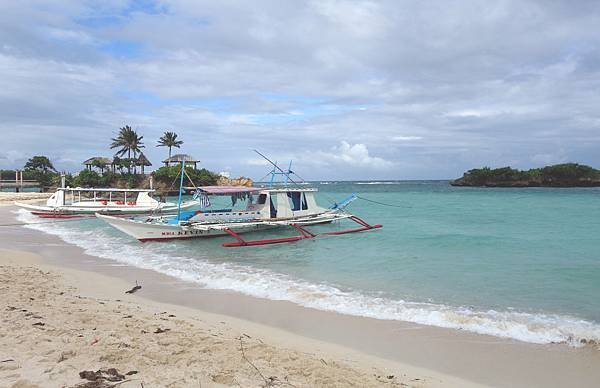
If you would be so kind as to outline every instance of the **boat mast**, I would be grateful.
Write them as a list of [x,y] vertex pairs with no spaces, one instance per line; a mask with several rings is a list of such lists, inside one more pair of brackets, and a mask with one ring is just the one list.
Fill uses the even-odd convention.
[[178,202],[178,207],[177,218],[178,222],[180,220],[181,206],[182,199],[183,183],[184,174],[185,162],[186,161],[182,160],[182,167],[180,181],[179,193]]

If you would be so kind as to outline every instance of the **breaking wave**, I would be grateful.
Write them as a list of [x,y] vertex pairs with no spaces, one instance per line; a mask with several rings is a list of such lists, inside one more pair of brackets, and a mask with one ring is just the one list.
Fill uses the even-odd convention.
[[359,291],[344,291],[332,285],[313,283],[269,270],[233,263],[218,263],[174,253],[162,244],[139,244],[124,236],[114,236],[108,226],[94,225],[94,229],[76,227],[79,223],[59,223],[33,224],[37,219],[26,211],[20,209],[17,214],[20,221],[28,223],[25,227],[57,236],[66,242],[81,247],[88,254],[121,263],[155,271],[186,281],[198,284],[208,289],[237,291],[254,297],[289,301],[302,306],[345,314],[389,320],[397,320],[468,331],[534,343],[566,343],[576,346],[588,342],[600,342],[600,324],[565,315],[538,314],[510,311],[479,311],[472,308],[447,306],[442,304],[420,303],[374,296]]

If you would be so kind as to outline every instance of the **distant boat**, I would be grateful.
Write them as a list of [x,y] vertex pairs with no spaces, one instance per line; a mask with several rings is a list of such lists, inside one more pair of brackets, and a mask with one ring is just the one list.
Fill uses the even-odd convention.
[[176,211],[180,208],[188,208],[198,204],[196,200],[184,202],[180,204],[172,202],[160,202],[150,196],[154,189],[128,189],[106,188],[58,188],[54,194],[47,200],[45,205],[37,205],[15,202],[15,204],[43,218],[71,218],[80,215],[91,215],[95,213],[106,214],[134,214],[158,212],[171,212]]

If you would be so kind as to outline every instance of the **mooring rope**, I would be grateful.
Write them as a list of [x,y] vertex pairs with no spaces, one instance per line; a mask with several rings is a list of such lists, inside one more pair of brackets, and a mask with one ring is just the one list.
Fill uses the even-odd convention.
[[360,196],[356,196],[357,198],[365,201],[377,204],[384,206],[402,208],[411,208],[412,206],[397,205],[393,204],[385,203],[369,199]]

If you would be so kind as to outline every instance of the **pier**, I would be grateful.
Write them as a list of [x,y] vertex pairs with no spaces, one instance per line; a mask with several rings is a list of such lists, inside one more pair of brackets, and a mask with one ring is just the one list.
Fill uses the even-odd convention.
[[22,171],[17,170],[15,173],[15,180],[8,180],[0,179],[0,192],[7,188],[13,189],[17,192],[22,192],[24,188],[37,188],[41,193],[42,189],[38,181],[32,180],[23,180]]

